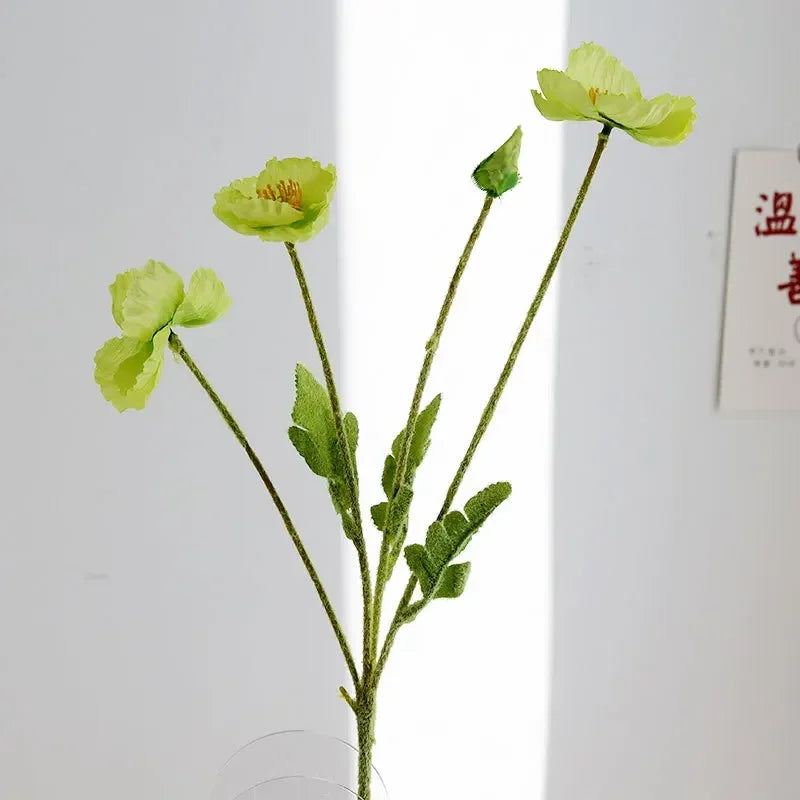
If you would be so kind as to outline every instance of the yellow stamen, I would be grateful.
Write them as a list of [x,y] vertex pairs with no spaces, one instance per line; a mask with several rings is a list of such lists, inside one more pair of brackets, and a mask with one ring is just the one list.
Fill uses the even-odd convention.
[[302,189],[297,181],[290,179],[288,181],[282,180],[273,186],[269,184],[264,187],[257,190],[257,196],[262,199],[272,200],[289,204],[295,209],[300,210],[302,201]]
[[596,103],[597,95],[602,94],[606,95],[610,93],[607,89],[601,92],[601,90],[597,88],[590,88],[588,91],[589,96],[592,103],[594,106]]

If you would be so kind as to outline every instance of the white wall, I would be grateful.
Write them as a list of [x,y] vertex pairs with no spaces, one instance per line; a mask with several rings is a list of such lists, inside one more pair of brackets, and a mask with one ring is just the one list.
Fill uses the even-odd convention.
[[[341,3],[341,131],[340,182],[348,391],[362,423],[361,478],[366,503],[381,500],[379,476],[387,448],[405,420],[413,386],[445,289],[484,198],[469,179],[473,167],[522,123],[521,185],[495,204],[466,273],[431,376],[427,397],[443,392],[441,415],[432,434],[433,444],[417,480],[411,537],[419,541],[436,513],[532,297],[557,234],[560,215],[560,129],[538,117],[529,95],[539,65],[562,62],[566,18],[564,4],[507,0],[458,2],[457,14],[452,0],[414,0],[401,3]],[[515,493],[469,546],[473,569],[465,595],[456,601],[437,601],[399,636],[382,686],[375,758],[393,798],[442,798],[540,797],[542,793],[549,656],[549,547],[554,300],[548,299],[458,500],[496,480],[511,480]],[[408,574],[402,562],[386,606],[392,613]],[[349,584],[354,615],[360,602],[352,579]]]
[[[244,454],[188,372],[168,359],[161,384],[145,412],[119,415],[102,398],[92,379],[92,354],[114,332],[107,287],[117,272],[156,256],[187,275],[200,264],[217,268],[235,301],[229,317],[209,328],[185,332],[184,342],[230,404],[276,478],[339,606],[344,604],[339,566],[342,544],[322,486],[304,467],[287,441],[294,361],[317,364],[291,269],[281,248],[235,235],[211,216],[212,193],[229,179],[253,171],[271,154],[310,153],[325,161],[336,157],[334,23],[332,5],[236,0],[215,3],[178,0],[43,2],[7,0],[0,10],[0,92],[3,120],[0,159],[0,334],[2,361],[0,408],[0,797],[11,799],[197,800],[207,796],[214,773],[228,755],[251,738],[288,726],[347,735],[347,713],[334,688],[346,678],[335,640],[281,524]],[[322,318],[337,355],[337,222],[336,214],[326,233],[303,249]]]
[[[796,40],[800,10],[794,1],[641,3],[630,0],[573,0],[570,45],[592,38],[608,46],[636,71],[646,91],[695,94],[700,115],[695,135],[677,149],[659,151],[614,134],[567,255],[562,276],[559,318],[556,435],[554,582],[554,672],[548,800],[757,800],[791,800],[800,794],[797,760],[800,665],[798,496],[800,425],[796,415],[723,418],[714,412],[733,147],[796,147],[800,129],[797,77],[800,65]],[[594,130],[575,124],[567,137],[566,200],[574,192],[594,146]]]
[[[212,194],[224,181],[255,169],[268,155],[308,154],[339,164],[340,188],[330,228],[302,251],[351,405],[362,420],[361,472],[366,504],[377,500],[383,453],[405,419],[412,385],[444,289],[483,199],[468,177],[476,163],[523,123],[522,185],[496,205],[467,274],[429,388],[444,393],[442,414],[419,486],[414,536],[421,537],[447,486],[539,279],[559,224],[559,129],[537,118],[528,93],[538,66],[563,60],[564,4],[498,0],[489,14],[484,3],[441,0],[385,4],[146,0],[135,5],[84,0],[68,4],[11,0],[0,10],[0,85],[4,114],[0,185],[0,334],[4,343],[0,401],[0,797],[28,800],[51,798],[187,800],[205,797],[216,769],[235,748],[258,735],[292,726],[348,736],[351,722],[334,688],[347,680],[335,642],[282,527],[243,454],[191,377],[170,361],[146,412],[119,415],[103,401],[92,379],[92,355],[113,332],[107,286],[117,272],[156,256],[186,274],[203,264],[218,269],[236,303],[226,320],[186,334],[183,340],[242,422],[277,479],[339,608],[356,630],[359,600],[351,550],[342,543],[321,482],[309,475],[286,441],[294,361],[317,364],[293,280],[281,248],[236,236],[211,217]],[[472,584],[461,601],[439,603],[402,635],[385,678],[376,756],[393,797],[539,796],[542,784],[548,667],[550,478],[553,300],[544,309],[460,499],[495,479],[511,479],[516,494],[474,543]],[[405,305],[410,309],[401,328],[389,320]]]

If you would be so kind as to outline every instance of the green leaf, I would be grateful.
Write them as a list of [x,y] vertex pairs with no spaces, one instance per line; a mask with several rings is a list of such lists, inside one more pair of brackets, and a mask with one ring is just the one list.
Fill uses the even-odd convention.
[[350,452],[351,459],[354,465],[356,460],[356,453],[359,437],[359,428],[356,416],[351,412],[347,412],[343,418],[343,425]]
[[[437,395],[426,408],[419,413],[414,426],[404,481],[409,494],[407,498],[400,500],[400,515],[393,526],[394,531],[401,534],[402,539],[405,535],[405,528],[407,524],[408,504],[411,500],[411,489],[417,468],[419,467],[429,447],[431,430],[436,419],[441,401],[441,395]],[[396,502],[392,495],[397,467],[397,460],[400,454],[405,431],[401,431],[393,441],[390,454],[386,456],[381,481],[384,494],[392,504],[393,518]],[[399,549],[390,555],[390,571],[393,567],[399,554]],[[384,508],[381,513],[384,527],[386,525]],[[380,530],[385,529],[376,522]],[[403,488],[399,487],[398,496]],[[380,507],[384,504],[378,504],[375,508]]]
[[[328,486],[333,506],[339,515],[343,515],[353,507],[347,476],[347,466],[339,445],[333,413],[328,393],[305,366],[298,364],[296,368],[296,396],[291,418],[295,425],[289,429],[289,437],[298,452],[315,474],[328,479]],[[342,421],[350,457],[354,467],[359,433],[357,420],[354,414],[346,413]],[[343,518],[346,536],[353,539],[354,533],[352,527],[348,528],[349,521]]]
[[[441,393],[432,400],[430,404],[419,413],[414,426],[408,460],[407,471],[413,474],[422,462],[430,444],[431,431],[437,417],[441,402]],[[395,460],[399,460],[404,432],[402,430],[395,439],[392,445],[392,454]]]
[[464,591],[471,568],[470,562],[451,564],[445,570],[435,595],[436,598],[458,598]]
[[329,479],[328,483],[329,491],[334,508],[337,513],[341,515],[351,508],[349,488],[345,482],[334,479]]
[[[426,600],[441,596],[459,596],[451,593],[457,590],[459,595],[463,590],[468,570],[464,565],[451,564],[465,549],[472,537],[491,514],[511,494],[511,486],[507,483],[495,483],[478,493],[465,504],[466,515],[458,511],[451,512],[441,521],[435,521],[428,529],[425,545],[413,544],[405,548],[406,560],[411,571],[417,578]],[[447,573],[450,566],[458,568]]]
[[292,413],[292,419],[296,427],[290,429],[289,435],[293,444],[315,474],[328,478],[334,478],[333,455],[337,446],[335,426],[329,398],[325,389],[305,366],[298,364],[295,372],[296,398]]
[[390,535],[395,536],[407,522],[410,507],[413,497],[413,492],[411,488],[408,484],[404,484],[399,488],[391,507],[386,532]]
[[[413,490],[405,483],[398,491],[394,501],[391,505],[386,501],[375,505],[371,507],[371,516],[377,528],[391,537],[396,537],[398,533],[405,534],[410,506],[413,498]],[[390,518],[386,516],[390,510]]]
[[413,492],[409,484],[403,484],[399,489],[389,511],[389,517],[386,521],[384,532],[389,541],[389,548],[387,562],[388,571],[391,576],[400,554],[408,529],[408,521],[410,506],[413,499]]
[[316,474],[322,477],[328,477],[329,471],[329,461],[324,454],[320,452],[315,441],[307,430],[294,426],[288,429],[289,438],[297,451],[304,459],[311,470]]
[[391,497],[396,470],[396,463],[395,458],[391,455],[387,455],[384,465],[382,476],[382,487],[387,498]]
[[380,531],[384,531],[386,524],[386,515],[388,506],[388,502],[384,501],[371,507],[370,511],[373,522]]
[[506,482],[500,482],[491,485],[474,496],[465,504],[464,510],[471,523],[477,527],[481,525],[499,505],[511,495],[511,485]]
[[424,596],[428,597],[435,578],[433,569],[430,565],[425,546],[418,544],[410,544],[405,549],[405,558],[411,572],[415,575],[419,582]]
[[230,308],[232,302],[223,284],[212,269],[202,268],[197,270],[192,274],[187,292],[183,300],[175,312],[172,324],[187,327],[195,327],[209,324],[224,315]]
[[358,530],[354,519],[352,515],[349,511],[345,510],[341,512],[342,525],[344,532],[347,538],[353,541],[357,539]]

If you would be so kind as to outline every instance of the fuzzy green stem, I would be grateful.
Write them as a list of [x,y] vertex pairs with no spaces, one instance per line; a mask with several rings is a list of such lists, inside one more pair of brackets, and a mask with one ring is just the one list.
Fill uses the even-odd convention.
[[305,274],[294,244],[287,242],[286,247],[298,281],[310,326],[320,359],[331,405],[339,448],[345,468],[348,490],[350,495],[356,531],[354,542],[358,556],[362,587],[363,609],[363,657],[362,680],[368,682],[372,667],[371,646],[373,621],[372,614],[372,597],[371,576],[366,545],[364,537],[356,472],[344,429],[342,411],[330,361]]
[[[488,427],[532,324],[547,291],[588,191],[601,157],[608,142],[612,127],[605,125],[599,135],[596,147],[584,178],[542,280],[495,387],[483,412],[474,435],[453,479],[437,519],[442,520],[449,510],[479,444]],[[409,579],[404,593],[399,603],[379,657],[373,677],[373,686],[377,686],[399,629],[408,619],[409,606],[417,584],[417,578],[412,575]],[[412,611],[417,613],[426,606],[430,598],[416,602]]]
[[366,691],[359,701],[357,716],[358,756],[358,797],[362,800],[370,800],[371,796],[372,762],[372,756],[375,739],[374,735],[376,715],[375,692],[371,689]]
[[[425,388],[447,319],[458,289],[459,284],[493,203],[494,198],[487,194],[478,217],[473,227],[453,274],[437,318],[433,332],[426,345],[426,351],[413,396],[405,428],[402,436],[400,452],[395,469],[395,475],[386,513],[386,519],[390,519],[392,500],[405,479],[416,420],[419,413]],[[390,542],[384,535],[381,548],[376,580],[373,618],[374,622],[373,631],[372,651],[377,656],[380,621],[385,588],[391,575],[389,561]],[[393,548],[402,548],[401,541],[392,545]]]
[[576,197],[550,261],[497,382],[485,407],[471,441],[451,483],[437,519],[442,520],[449,510],[477,449],[492,419],[498,403],[513,370],[519,354],[551,282],[588,191],[600,159],[608,142],[611,128],[605,125],[599,135],[596,147],[585,176]]
[[376,691],[388,658],[390,652],[395,640],[398,632],[406,620],[405,615],[417,584],[416,578],[412,575],[407,584],[404,593],[399,602],[394,616],[391,623],[373,674],[373,690]]
[[233,416],[189,354],[177,334],[170,332],[169,339],[169,347],[186,365],[205,391],[246,453],[268,492],[277,510],[321,601],[340,647],[355,687],[359,686],[359,675],[346,637],[316,569],[284,504],[266,470]]

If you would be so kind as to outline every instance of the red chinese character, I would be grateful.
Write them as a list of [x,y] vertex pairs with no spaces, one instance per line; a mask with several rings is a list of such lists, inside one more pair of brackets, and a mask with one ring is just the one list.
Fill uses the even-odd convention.
[[782,284],[778,286],[778,291],[787,291],[789,302],[792,304],[800,304],[800,259],[792,252],[789,263],[792,269],[788,282]]
[[[793,197],[792,192],[774,192],[772,202],[772,214],[766,218],[766,226],[761,228],[756,224],[755,231],[757,236],[786,235],[796,235],[796,217],[790,213],[792,209]],[[769,199],[767,195],[761,194],[760,199],[765,202]],[[759,206],[755,208],[759,214],[763,213],[763,207]]]

